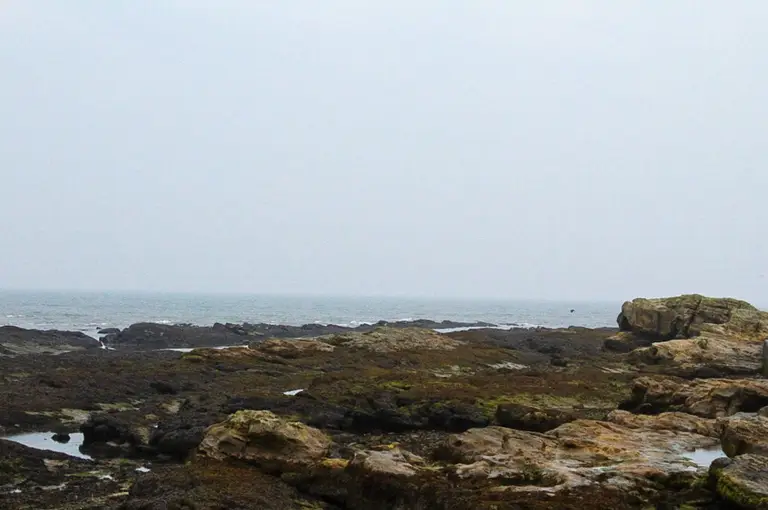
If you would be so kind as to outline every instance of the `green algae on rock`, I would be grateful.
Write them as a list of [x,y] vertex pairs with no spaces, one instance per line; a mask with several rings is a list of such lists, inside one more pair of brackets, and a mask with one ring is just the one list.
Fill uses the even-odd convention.
[[269,411],[242,410],[235,413],[221,423],[213,425],[207,430],[199,449],[200,454],[218,460],[235,459],[253,463],[266,470],[286,471],[318,461],[326,456],[331,443],[331,439],[319,430],[308,426],[300,422],[286,420]]
[[389,353],[407,350],[453,350],[464,343],[432,330],[417,328],[401,328],[379,327],[367,333],[347,333],[326,338],[329,343],[352,349],[358,349],[381,353]]
[[740,508],[760,510],[768,509],[768,457],[760,455],[745,454],[739,456],[734,459],[715,462],[710,470],[710,476],[718,496],[727,502]]

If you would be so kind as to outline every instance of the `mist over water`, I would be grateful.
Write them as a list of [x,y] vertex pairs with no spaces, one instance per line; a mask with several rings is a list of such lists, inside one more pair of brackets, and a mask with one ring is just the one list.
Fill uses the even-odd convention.
[[606,327],[615,326],[615,318],[621,306],[620,302],[583,302],[432,299],[422,298],[285,296],[88,292],[56,292],[0,291],[0,324],[29,328],[75,330],[93,333],[102,328],[113,327],[123,328],[135,322],[184,323],[210,325],[216,322],[241,322],[299,325],[319,322],[354,326],[367,322],[419,319],[448,320],[468,322],[481,321],[502,325],[561,327],[565,326]]

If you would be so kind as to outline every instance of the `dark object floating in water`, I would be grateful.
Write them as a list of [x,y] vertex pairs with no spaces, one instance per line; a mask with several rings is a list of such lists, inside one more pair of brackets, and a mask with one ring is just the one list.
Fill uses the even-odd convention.
[[53,441],[64,444],[68,443],[71,439],[71,436],[67,433],[57,433],[52,436]]
[[570,313],[574,313],[575,311],[575,309],[571,309],[570,312]]

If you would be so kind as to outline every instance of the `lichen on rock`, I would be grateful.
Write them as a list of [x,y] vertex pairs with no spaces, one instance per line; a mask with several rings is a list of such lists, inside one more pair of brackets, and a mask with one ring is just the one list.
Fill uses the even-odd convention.
[[302,423],[281,418],[269,411],[242,410],[230,415],[224,422],[213,425],[207,430],[199,449],[200,454],[217,460],[236,459],[253,463],[268,471],[288,471],[320,460],[326,456],[331,440],[323,432]]

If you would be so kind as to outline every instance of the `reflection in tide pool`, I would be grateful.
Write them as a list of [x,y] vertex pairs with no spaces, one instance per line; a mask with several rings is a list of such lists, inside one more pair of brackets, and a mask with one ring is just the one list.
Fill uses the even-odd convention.
[[91,456],[81,453],[79,449],[83,442],[83,434],[79,433],[74,433],[70,434],[70,440],[65,443],[60,443],[52,439],[54,432],[39,432],[37,433],[31,433],[9,436],[2,438],[7,440],[21,444],[25,446],[42,450],[48,450],[66,454],[75,457],[92,460]]
[[719,446],[714,448],[698,448],[692,452],[688,452],[684,454],[685,457],[691,460],[699,466],[702,467],[709,468],[709,467],[713,461],[719,458],[727,456]]

